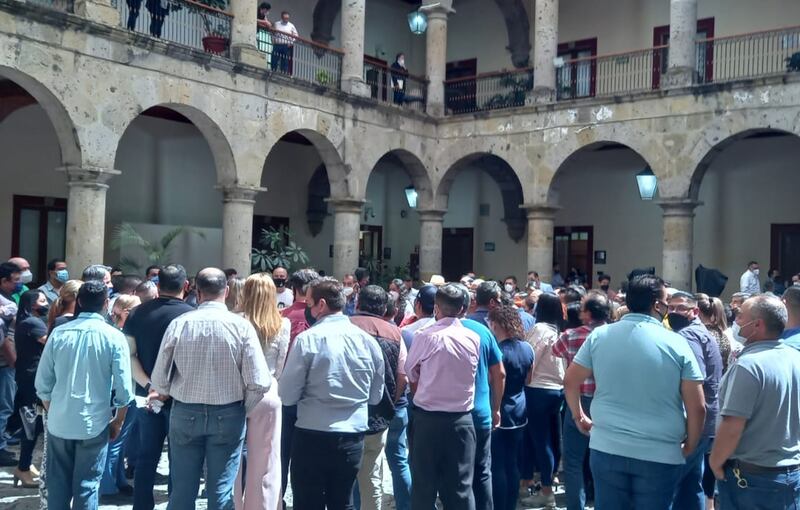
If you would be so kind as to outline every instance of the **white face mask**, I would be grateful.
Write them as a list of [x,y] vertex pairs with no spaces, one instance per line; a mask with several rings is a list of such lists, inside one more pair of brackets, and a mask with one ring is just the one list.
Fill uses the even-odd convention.
[[[738,323],[734,322],[731,328],[734,338],[738,341],[743,344],[747,344],[749,342],[748,338],[741,335],[741,328]],[[751,325],[753,320],[745,325],[746,326]]]
[[30,270],[24,270],[20,275],[20,280],[23,284],[27,284],[31,282],[32,280],[32,274]]
[[755,269],[752,270],[752,271],[755,276],[758,276],[760,272],[761,271],[757,268]]
[[505,284],[504,286],[504,290],[508,293],[512,293],[514,290],[514,286],[511,284]]
[[347,297],[351,296],[353,293],[354,289],[351,287],[344,287],[343,290],[344,296]]
[[400,66],[404,66],[405,64],[405,60],[403,59],[398,59],[398,61],[397,61]]

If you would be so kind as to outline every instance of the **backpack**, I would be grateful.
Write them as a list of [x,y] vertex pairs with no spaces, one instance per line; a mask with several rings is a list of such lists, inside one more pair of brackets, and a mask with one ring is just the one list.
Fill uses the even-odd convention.
[[390,423],[394,417],[396,412],[394,402],[394,397],[397,385],[396,376],[399,359],[400,346],[399,342],[384,338],[379,336],[374,336],[375,340],[379,345],[383,354],[384,366],[384,389],[381,401],[376,405],[368,405],[368,429],[367,434],[374,434],[382,432],[388,428]]

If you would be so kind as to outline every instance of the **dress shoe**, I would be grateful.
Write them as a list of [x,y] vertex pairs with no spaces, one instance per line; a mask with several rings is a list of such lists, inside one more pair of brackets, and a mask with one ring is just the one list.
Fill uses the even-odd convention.
[[21,482],[22,488],[38,488],[39,484],[35,478],[31,471],[20,471],[19,468],[16,468],[13,473],[13,486],[17,487]]

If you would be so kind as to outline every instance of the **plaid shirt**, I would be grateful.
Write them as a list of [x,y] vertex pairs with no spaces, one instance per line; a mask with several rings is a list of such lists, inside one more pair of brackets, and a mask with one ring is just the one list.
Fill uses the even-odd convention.
[[166,394],[183,403],[222,405],[244,400],[245,406],[248,412],[260,401],[271,385],[271,376],[255,330],[249,321],[227,310],[222,302],[204,302],[194,311],[188,312],[171,321],[164,335],[161,348],[151,377],[153,386],[159,393]]
[[[598,327],[605,324],[601,322],[594,322],[589,325],[585,325],[577,328],[565,330],[559,337],[558,341],[553,345],[552,350],[554,355],[565,359],[568,365],[571,364],[575,356],[580,348],[584,343],[591,332]],[[581,385],[580,390],[582,395],[592,397],[594,394],[596,387],[594,379],[591,377],[585,380]]]

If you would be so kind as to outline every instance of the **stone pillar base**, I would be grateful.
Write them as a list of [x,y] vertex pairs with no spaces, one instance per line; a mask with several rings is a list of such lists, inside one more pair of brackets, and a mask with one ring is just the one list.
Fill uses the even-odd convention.
[[333,270],[333,276],[341,280],[345,274],[351,273],[358,267],[359,259],[359,240],[360,224],[362,207],[365,201],[353,198],[333,199],[327,199],[333,210],[334,219]]
[[[534,87],[529,97],[530,101],[535,104],[543,104],[552,103],[556,101],[556,92],[554,89],[545,87]],[[525,103],[528,103],[527,99]]]
[[559,208],[551,205],[539,204],[524,204],[520,206],[527,211],[528,224],[527,243],[527,255],[528,271],[537,271],[542,282],[550,282],[552,277],[553,255],[554,219]]
[[252,45],[236,44],[231,46],[231,57],[233,60],[241,63],[247,65],[260,68],[266,68],[266,56],[260,52]]
[[74,10],[75,14],[84,17],[89,20],[113,26],[118,26],[120,22],[119,12],[115,8],[111,6],[110,2],[101,0],[76,0],[74,4]]
[[343,78],[342,81],[341,88],[343,92],[361,97],[371,97],[371,87],[361,79],[357,78]]
[[661,79],[662,89],[690,87],[694,84],[696,71],[692,68],[681,67],[679,68],[673,68],[668,70]]

